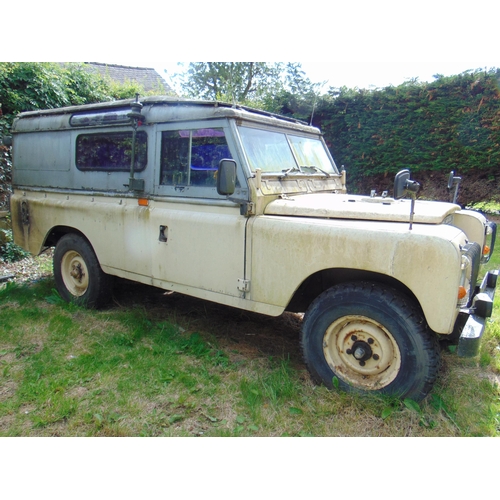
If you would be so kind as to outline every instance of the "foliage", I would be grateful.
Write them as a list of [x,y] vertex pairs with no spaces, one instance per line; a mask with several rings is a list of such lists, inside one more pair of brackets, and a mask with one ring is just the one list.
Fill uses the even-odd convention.
[[456,172],[460,174],[476,169],[488,170],[496,167],[500,161],[500,93],[499,86],[500,70],[493,69],[488,71],[465,72],[459,75],[447,77],[439,76],[433,83],[422,83],[412,80],[398,86],[372,90],[343,88],[330,90],[328,94],[320,99],[313,122],[320,127],[338,162],[347,166],[350,174],[350,180],[357,180],[369,176],[394,174],[401,169],[409,168],[413,171]]
[[[309,95],[314,87],[302,70],[300,63],[234,62],[191,62],[185,72],[176,75],[186,96],[201,99],[220,100],[259,108],[273,112],[281,110],[285,107],[287,100],[294,99],[298,101],[304,96]],[[294,106],[288,110],[288,114],[300,111]]]
[[181,86],[187,96],[203,99],[218,100],[225,100],[232,102],[243,103],[258,95],[265,84],[277,80],[276,68],[265,63],[255,62],[191,62],[185,74],[178,75],[182,82]]
[[[11,175],[12,163],[10,151],[7,147],[0,145],[0,208],[5,205],[7,205],[7,198],[11,190]],[[1,130],[1,122],[0,125],[0,136],[2,135]]]
[[137,94],[142,96],[147,95],[159,95],[165,93],[164,89],[160,88],[151,90],[146,92],[141,84],[135,81],[126,81],[122,83],[114,81],[107,77],[104,77],[103,80],[106,84],[112,100],[128,99],[133,97]]
[[0,101],[3,105],[3,114],[12,117],[22,111],[51,108],[95,102],[103,100],[111,100],[112,97],[106,84],[100,77],[83,69],[82,65],[74,64],[62,65],[55,63],[1,62],[0,67]]
[[262,108],[270,112],[277,113],[286,116],[290,116],[303,121],[310,122],[313,117],[318,98],[320,83],[312,83],[301,68],[300,63],[286,63],[282,72],[282,86],[273,92],[269,92],[264,95],[262,101]]
[[24,250],[13,242],[12,229],[0,229],[0,262],[15,262],[24,258],[30,254]]
[[[38,62],[0,62],[0,136],[8,135],[14,117],[20,112],[100,102],[134,97],[136,93],[145,94],[143,87],[135,82],[127,82],[123,84],[119,84],[85,69],[85,64],[69,63],[65,64]],[[0,207],[6,204],[11,182],[11,162],[10,149],[0,144]]]

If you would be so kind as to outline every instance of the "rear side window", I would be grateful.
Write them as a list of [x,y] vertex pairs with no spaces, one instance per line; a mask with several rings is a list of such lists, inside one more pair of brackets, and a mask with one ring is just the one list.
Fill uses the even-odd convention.
[[[76,143],[76,165],[79,170],[108,171],[130,171],[132,152],[132,132],[123,132],[107,133],[87,134],[78,135]],[[146,168],[147,160],[147,133],[139,131],[136,136],[134,171],[141,171]]]

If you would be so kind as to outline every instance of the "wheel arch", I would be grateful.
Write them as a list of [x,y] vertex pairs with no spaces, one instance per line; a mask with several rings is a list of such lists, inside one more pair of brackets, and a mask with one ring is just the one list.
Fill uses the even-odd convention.
[[331,268],[319,271],[311,275],[297,288],[288,305],[285,310],[292,312],[305,312],[316,297],[333,286],[344,283],[365,281],[383,284],[391,287],[408,297],[423,311],[421,306],[417,298],[414,294],[407,286],[391,276],[369,271],[355,269],[337,268]]
[[85,239],[95,252],[94,247],[86,235],[79,230],[73,227],[69,226],[61,226],[54,226],[47,234],[44,241],[44,247],[55,247],[57,243],[64,235],[69,234],[75,234]]

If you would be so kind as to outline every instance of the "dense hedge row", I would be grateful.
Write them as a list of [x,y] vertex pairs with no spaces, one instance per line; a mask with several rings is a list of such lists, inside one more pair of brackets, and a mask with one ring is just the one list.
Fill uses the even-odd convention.
[[374,90],[355,90],[344,88],[330,91],[328,95],[321,98],[314,115],[314,124],[321,128],[338,164],[346,165],[351,182],[359,182],[367,177],[392,175],[401,169],[408,168],[413,172],[429,172],[446,173],[452,170],[461,174],[478,170],[496,172],[500,162],[500,70],[472,72],[450,77],[439,77],[431,83],[406,82],[400,86]]

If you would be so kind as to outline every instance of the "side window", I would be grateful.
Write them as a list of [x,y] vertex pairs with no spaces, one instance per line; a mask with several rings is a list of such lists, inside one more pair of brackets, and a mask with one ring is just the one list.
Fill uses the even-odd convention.
[[174,186],[186,186],[215,187],[217,171],[220,160],[232,158],[223,129],[219,128],[205,128],[190,130],[166,131],[162,132],[160,175],[160,184]]
[[[76,142],[76,165],[79,170],[116,171],[126,171],[130,170],[132,154],[132,132],[119,132],[115,133],[105,132],[106,133],[88,134],[84,134],[78,135]],[[136,135],[134,170],[141,171],[146,168],[147,160],[147,132],[139,131]]]

